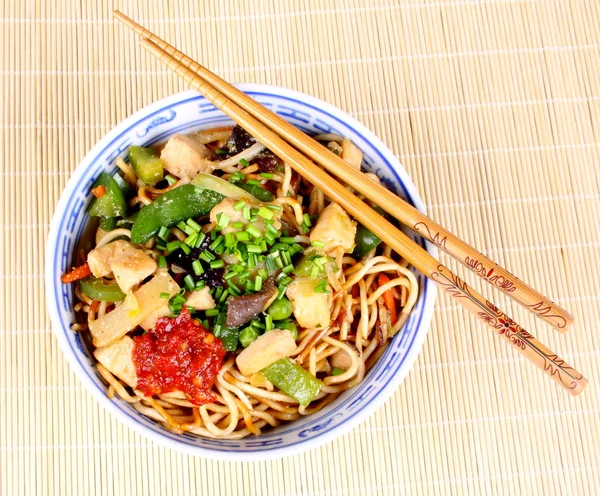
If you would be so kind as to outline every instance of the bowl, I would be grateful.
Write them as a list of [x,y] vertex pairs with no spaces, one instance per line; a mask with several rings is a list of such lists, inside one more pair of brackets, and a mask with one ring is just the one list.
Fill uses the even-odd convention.
[[[163,141],[170,135],[231,124],[231,120],[195,91],[187,91],[165,98],[142,109],[111,130],[86,156],[76,169],[60,197],[51,225],[47,243],[45,272],[48,307],[54,333],[70,365],[87,390],[108,410],[124,423],[150,440],[188,454],[229,461],[254,461],[291,455],[316,447],[345,433],[375,411],[395,391],[411,368],[420,350],[431,321],[435,299],[435,290],[431,281],[417,273],[421,292],[413,311],[403,330],[391,342],[386,351],[370,370],[361,384],[345,393],[318,413],[267,431],[261,436],[235,440],[208,439],[189,434],[176,435],[135,410],[127,403],[117,398],[110,400],[106,394],[107,388],[96,371],[92,355],[78,333],[69,329],[75,319],[73,309],[74,295],[72,285],[63,285],[59,277],[70,268],[76,247],[82,238],[87,221],[86,211],[91,201],[91,188],[100,172],[116,172],[115,159],[124,156],[130,145],[149,145]],[[316,98],[294,91],[266,85],[240,84],[240,89],[303,131],[309,133],[334,133],[347,137],[363,151],[365,168],[376,174],[386,186],[424,212],[424,206],[411,179],[392,153],[377,137],[357,121],[342,111]],[[407,235],[435,255],[435,247],[408,230]]]

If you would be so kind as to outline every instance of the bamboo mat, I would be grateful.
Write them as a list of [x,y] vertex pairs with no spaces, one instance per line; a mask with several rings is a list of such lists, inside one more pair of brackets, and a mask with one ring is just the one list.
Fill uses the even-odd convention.
[[[599,2],[570,0],[545,1],[393,0],[172,2],[19,1],[3,0],[0,28],[2,48],[0,75],[2,146],[2,231],[0,337],[0,491],[2,495],[191,494],[215,495],[496,494],[598,494],[600,490],[600,312],[600,229],[600,59]],[[150,102],[184,89],[183,83],[140,51],[132,35],[111,20],[111,9],[118,8],[231,81],[271,83],[315,95],[355,115],[386,142],[411,174],[433,217],[577,315],[576,326],[562,337],[469,274],[466,278],[588,377],[590,385],[579,398],[571,398],[445,296],[440,295],[431,331],[413,370],[389,402],[357,429],[318,449],[277,461],[233,464],[185,456],[148,442],[101,409],[71,373],[53,335],[45,309],[43,282],[44,244],[54,207],[71,171],[94,144],[117,123]]]

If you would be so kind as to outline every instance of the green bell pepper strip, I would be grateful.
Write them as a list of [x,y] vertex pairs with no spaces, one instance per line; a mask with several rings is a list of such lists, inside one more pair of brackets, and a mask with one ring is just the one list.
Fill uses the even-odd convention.
[[289,358],[281,358],[261,371],[269,381],[285,393],[298,401],[303,406],[308,406],[318,394],[323,386],[323,383]]
[[362,258],[368,253],[372,250],[376,248],[382,241],[378,236],[373,233],[362,224],[358,224],[356,233],[355,238],[355,247],[353,251],[353,255],[356,255],[357,258]]
[[214,335],[223,341],[224,348],[228,351],[232,352],[237,349],[240,335],[239,327],[226,327],[225,323],[227,316],[226,312],[220,312],[216,319],[213,331]]
[[136,244],[144,243],[157,234],[162,226],[169,228],[190,218],[208,214],[224,197],[220,194],[210,190],[204,190],[192,184],[188,184],[178,187],[164,194],[140,210],[133,224],[131,232],[131,243]]
[[215,191],[229,198],[238,199],[245,199],[251,202],[256,202],[256,198],[245,190],[240,188],[238,184],[234,184],[219,177],[203,173],[198,173],[191,182],[192,183],[203,189],[207,189]]
[[102,279],[90,277],[80,281],[80,287],[82,292],[94,300],[109,302],[116,302],[124,300],[126,296],[115,282],[111,283],[107,283]]
[[88,212],[91,217],[123,217],[126,215],[127,205],[121,189],[113,177],[103,171],[98,178],[93,187],[104,186],[106,190],[105,194],[99,198],[95,198]]
[[253,184],[249,184],[241,182],[233,182],[233,184],[241,188],[246,191],[259,200],[263,202],[271,202],[275,200],[275,196],[271,192],[264,188],[258,185]]
[[115,229],[117,225],[117,219],[114,217],[100,217],[100,224],[99,224],[101,229],[107,232],[111,231]]
[[132,189],[118,172],[112,176],[113,178],[117,183],[124,197],[126,198],[131,194],[132,190]]
[[164,164],[154,149],[150,147],[131,146],[128,151],[128,155],[129,161],[140,180],[149,185],[153,185],[164,178]]

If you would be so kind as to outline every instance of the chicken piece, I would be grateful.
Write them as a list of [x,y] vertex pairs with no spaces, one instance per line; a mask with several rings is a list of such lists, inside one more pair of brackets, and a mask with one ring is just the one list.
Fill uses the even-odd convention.
[[363,154],[362,154],[361,150],[348,139],[344,138],[342,142],[342,150],[341,157],[343,160],[354,168],[360,171],[361,167]]
[[88,255],[88,263],[92,272],[95,277],[104,277],[112,272],[121,290],[126,293],[136,285],[156,271],[157,265],[155,261],[141,249],[135,248],[129,241],[118,240],[93,250]]
[[288,330],[273,329],[260,336],[238,355],[236,359],[236,363],[240,371],[244,376],[249,377],[282,358],[290,356],[296,350],[296,341]]
[[135,365],[132,357],[133,353],[134,341],[128,336],[124,336],[123,338],[107,346],[98,348],[94,350],[94,355],[101,364],[114,375],[126,383],[134,389],[137,385],[137,377]]
[[164,164],[165,169],[174,175],[186,181],[193,179],[198,172],[210,173],[212,169],[212,163],[208,158],[211,154],[210,150],[205,146],[194,140],[186,136],[177,134],[172,136],[162,150],[160,157]]
[[351,220],[346,211],[336,203],[331,203],[322,211],[316,224],[310,234],[310,238],[311,242],[319,242],[324,243],[323,251],[327,253],[338,247],[342,247],[345,252],[350,252],[354,247],[357,225],[355,221]]
[[323,284],[318,279],[314,279],[298,277],[289,284],[286,291],[286,295],[292,304],[293,313],[299,325],[305,328],[309,328],[324,327],[330,324],[330,288],[327,284],[326,289],[329,293],[321,292],[314,292],[318,284]]
[[[227,227],[221,229],[221,233],[225,234],[242,230],[231,227],[231,224],[237,222],[242,222],[245,228],[249,221],[243,217],[243,209],[235,210],[235,205],[241,200],[230,198],[225,198],[211,210],[210,217],[210,221],[215,223],[219,222],[220,214],[226,214],[229,220]],[[271,210],[272,213],[273,227],[278,230],[281,226],[279,219],[282,212],[280,211]],[[266,232],[265,219],[259,216],[258,219],[252,224],[264,234]],[[261,208],[261,204],[257,205],[246,202],[249,208]]]
[[207,285],[204,288],[186,293],[186,306],[198,311],[211,309],[216,307],[215,301],[210,293],[210,289]]

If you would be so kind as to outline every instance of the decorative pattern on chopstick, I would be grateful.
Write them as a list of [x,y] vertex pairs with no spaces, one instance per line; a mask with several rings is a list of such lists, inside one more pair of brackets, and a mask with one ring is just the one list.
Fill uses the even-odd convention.
[[[168,67],[206,97],[210,102],[244,128],[298,172],[314,184],[319,184],[331,199],[337,202],[370,230],[376,234],[394,250],[399,253],[411,264],[427,276],[446,286],[463,306],[478,316],[480,309],[485,307],[486,300],[423,249],[334,179],[271,130],[185,66],[151,41],[144,39],[141,44]],[[579,394],[586,386],[587,380],[575,371],[556,355],[553,355],[528,333],[522,333],[518,336],[532,344],[524,349],[515,346],[526,356],[574,395]],[[542,357],[537,350],[548,351]],[[268,111],[259,106],[259,113]],[[574,381],[563,379],[565,374]],[[489,319],[485,322],[489,325]]]
[[[385,188],[370,181],[366,181],[362,173],[349,166],[339,157],[316,142],[275,114],[265,109],[258,103],[198,63],[120,12],[116,11],[114,16],[144,38],[150,40],[184,66],[214,87],[243,109],[256,117],[263,124],[277,132],[287,141],[335,175],[376,203],[399,221],[415,230],[475,272],[481,277],[523,305],[563,334],[573,322],[575,318],[569,313],[461,240],[412,206]],[[548,308],[548,311],[538,309],[539,303]],[[481,265],[485,270],[476,270]]]
[[485,323],[521,353],[533,362],[547,374],[564,387],[573,395],[579,394],[587,384],[587,380],[578,372],[557,355],[546,347],[533,336],[491,302],[480,295],[471,288],[461,279],[444,266],[440,264],[435,272],[431,272],[431,278],[439,285],[445,289],[448,294],[457,299],[465,299],[460,303],[474,313]]

